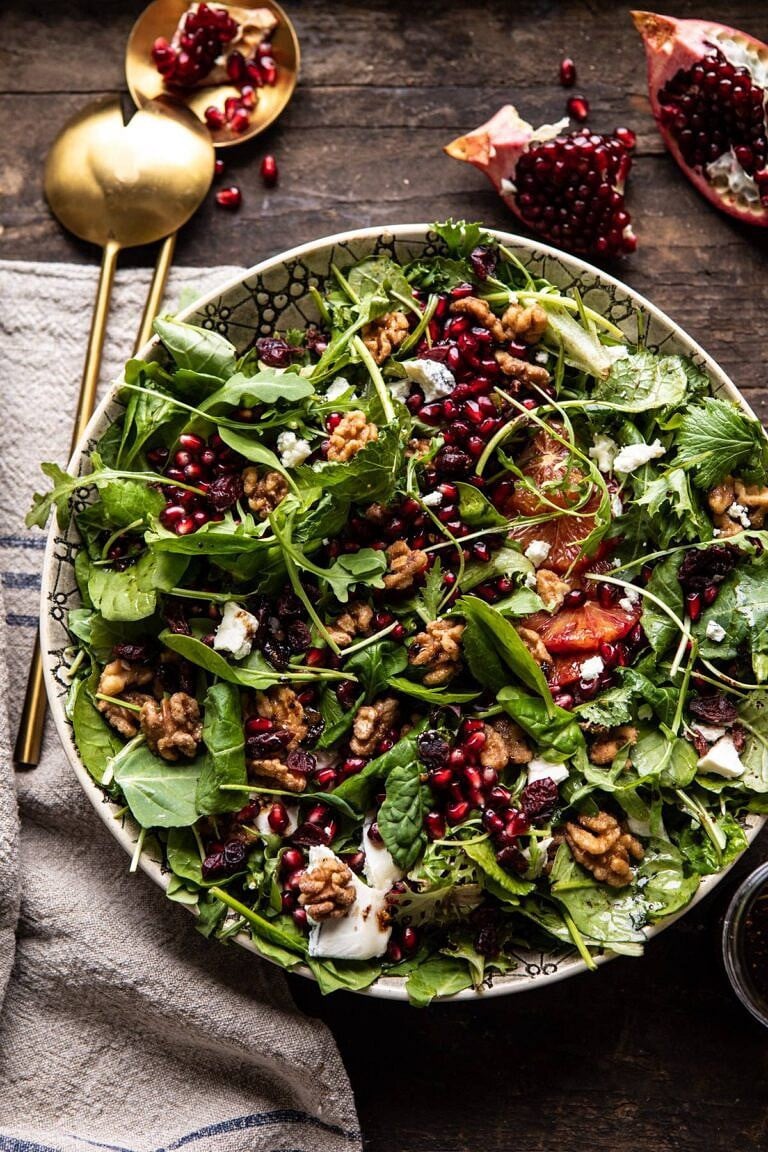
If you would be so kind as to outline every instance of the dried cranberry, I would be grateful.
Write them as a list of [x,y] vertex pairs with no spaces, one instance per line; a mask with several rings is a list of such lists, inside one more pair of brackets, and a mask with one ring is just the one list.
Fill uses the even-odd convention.
[[738,753],[743,752],[746,744],[746,732],[740,725],[736,724],[731,730],[730,734],[733,743]]
[[234,505],[243,495],[243,481],[241,475],[237,473],[218,476],[209,486],[207,492],[207,498],[212,507],[217,511],[225,511]]
[[321,355],[325,352],[330,341],[330,335],[311,323],[305,330],[304,339],[305,345],[307,349]]
[[435,730],[430,730],[423,733],[418,737],[417,744],[420,758],[427,764],[435,766],[443,763],[449,754],[450,746],[443,736]]
[[163,615],[167,626],[170,632],[176,634],[191,636],[191,629],[187,620],[186,609],[184,605],[178,601],[167,601],[164,606]]
[[526,785],[521,794],[520,801],[523,813],[530,821],[548,819],[552,815],[558,800],[558,789],[554,780],[550,776]]
[[286,630],[286,637],[288,645],[293,653],[304,653],[311,647],[311,635],[309,627],[303,621],[297,620],[290,623]]
[[294,749],[288,755],[286,761],[286,767],[293,773],[304,775],[308,775],[316,768],[317,760],[313,754],[302,749]]
[[247,853],[246,845],[241,840],[234,840],[225,844],[223,852],[224,862],[227,868],[233,870],[240,867],[244,863]]
[[211,880],[223,874],[225,870],[223,851],[209,853],[202,862],[202,876],[204,880]]
[[688,550],[678,570],[678,580],[690,591],[703,591],[708,587],[722,583],[738,564],[740,559],[739,550],[723,545],[716,545],[706,548]]
[[288,367],[299,351],[280,338],[274,337],[263,337],[256,340],[255,346],[259,359],[269,366],[274,367]]
[[135,663],[148,663],[151,658],[151,653],[148,646],[144,644],[128,643],[122,643],[114,646],[112,650],[112,655],[113,659],[120,659]]
[[271,638],[267,638],[263,643],[262,650],[265,657],[278,671],[283,671],[287,669],[291,654],[290,650],[287,646],[276,641]]
[[330,842],[330,838],[326,830],[316,825],[305,822],[294,832],[291,838],[291,842],[302,847],[310,847],[322,845],[326,845]]
[[478,246],[471,253],[469,257],[470,263],[475,274],[479,280],[484,281],[494,273],[498,258],[497,250],[488,246]]
[[709,696],[697,696],[692,698],[689,703],[689,709],[692,714],[699,719],[714,725],[725,725],[733,723],[738,714],[737,708],[731,699],[720,692]]
[[291,739],[291,734],[284,729],[273,729],[273,730],[246,736],[246,755],[251,759],[267,758],[282,753]]
[[280,594],[275,603],[275,612],[277,617],[281,619],[297,617],[301,615],[303,611],[303,606],[297,596],[291,590],[285,590]]
[[321,714],[317,709],[304,707],[304,719],[307,725],[307,730],[305,740],[306,744],[314,744],[323,733],[325,726],[325,722]]
[[498,955],[500,948],[497,929],[495,925],[489,924],[482,927],[475,938],[475,950],[482,956],[488,959],[492,959]]

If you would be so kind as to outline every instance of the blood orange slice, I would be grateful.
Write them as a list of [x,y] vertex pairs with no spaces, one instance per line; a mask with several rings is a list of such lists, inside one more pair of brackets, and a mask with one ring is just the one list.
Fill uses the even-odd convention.
[[636,624],[640,615],[639,607],[629,611],[617,606],[601,607],[596,601],[587,601],[582,607],[562,610],[553,616],[538,612],[525,620],[525,627],[536,631],[549,651],[554,655],[595,652],[602,643],[614,643],[624,637]]

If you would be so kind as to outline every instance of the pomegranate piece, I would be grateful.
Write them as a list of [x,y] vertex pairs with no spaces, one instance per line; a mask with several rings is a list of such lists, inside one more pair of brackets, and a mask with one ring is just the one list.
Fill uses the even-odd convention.
[[560,82],[563,87],[573,87],[576,80],[576,69],[574,61],[567,57],[560,62],[559,73]]
[[536,234],[570,251],[610,256],[634,252],[636,244],[624,198],[624,187],[631,165],[630,149],[618,135],[599,135],[583,129],[567,133],[567,120],[535,129],[520,117],[512,105],[506,105],[484,125],[447,145],[445,151],[454,158],[471,163],[488,176],[509,208]]
[[171,41],[161,37],[154,41],[151,56],[154,64],[169,86],[186,88],[245,82],[247,78],[246,58],[258,55],[262,41],[272,33],[277,23],[275,16],[268,8],[244,8],[232,5],[222,7],[201,3],[193,3],[182,13]]
[[590,108],[587,99],[581,95],[570,97],[566,105],[568,114],[579,123],[585,122],[589,115]]
[[242,198],[241,193],[239,188],[235,186],[230,186],[221,189],[216,192],[216,201],[218,205],[229,210],[237,210],[240,206]]
[[273,155],[269,154],[263,157],[260,166],[260,173],[263,182],[266,187],[273,187],[277,184],[278,178],[278,169],[276,160]]
[[765,115],[768,46],[740,31],[708,20],[675,18],[639,11],[631,14],[644,42],[647,57],[649,93],[653,114],[669,151],[696,188],[714,205],[729,214],[753,224],[768,226],[768,122]]

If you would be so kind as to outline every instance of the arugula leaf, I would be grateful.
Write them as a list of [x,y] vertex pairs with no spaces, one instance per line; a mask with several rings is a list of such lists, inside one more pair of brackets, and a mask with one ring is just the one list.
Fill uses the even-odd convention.
[[641,412],[660,407],[674,407],[679,405],[687,398],[688,380],[681,357],[674,355],[660,356],[645,349],[641,349],[615,361],[607,378],[598,382],[593,392],[593,398],[599,402],[608,402],[626,412]]
[[450,255],[459,259],[466,259],[476,247],[481,246],[497,247],[497,241],[477,223],[449,218],[444,222],[432,224],[432,230],[444,243]]
[[650,480],[646,480],[647,469],[641,469],[629,476],[635,491],[634,504],[647,508],[659,547],[663,549],[673,544],[689,540],[695,542],[712,538],[712,524],[692,492],[689,476],[683,468],[676,467]]
[[742,762],[745,766],[745,773],[737,782],[749,791],[763,794],[768,792],[768,695],[763,692],[754,692],[739,707],[739,722],[746,728],[749,735],[745,749],[741,756]]
[[188,565],[188,557],[161,553],[147,552],[134,564],[121,572],[113,569],[92,567],[89,574],[88,589],[92,603],[107,621],[131,621],[144,619],[154,614],[157,607],[158,595],[177,586]]
[[413,865],[421,853],[426,842],[426,837],[423,827],[423,805],[419,763],[414,760],[409,762],[395,765],[388,774],[386,781],[386,795],[377,815],[378,826],[384,842],[396,864],[406,871]]
[[676,464],[693,470],[695,484],[700,488],[708,489],[719,483],[728,473],[763,476],[768,462],[768,446],[760,424],[745,414],[732,403],[715,397],[705,397],[696,406],[690,406],[682,416],[678,433]]
[[434,956],[420,964],[406,979],[406,989],[410,1003],[418,1007],[426,1007],[437,997],[447,997],[472,986],[472,975],[465,960],[439,956]]
[[408,666],[408,656],[404,646],[386,639],[382,639],[354,653],[345,663],[345,671],[355,674],[365,689],[366,699],[369,701],[384,691],[391,679]]
[[[661,561],[654,569],[647,586],[649,591],[665,603],[682,619],[684,612],[682,589],[677,575],[680,564],[680,555],[673,554]],[[679,636],[679,630],[667,614],[663,612],[650,600],[644,597],[641,619],[641,624],[647,639],[657,656],[661,656]]]
[[464,654],[473,675],[480,683],[498,692],[509,683],[511,673],[543,698],[548,711],[554,708],[550,691],[543,673],[514,628],[499,612],[478,598],[466,595],[457,601],[454,612],[464,617],[466,625],[463,637]]
[[402,468],[403,458],[403,446],[399,424],[390,424],[379,430],[378,439],[367,443],[351,460],[343,462],[325,462],[314,466],[302,465],[293,471],[303,486],[331,490],[334,497],[362,503],[367,502],[389,503],[394,493],[397,478]]
[[351,727],[358,708],[364,701],[364,694],[360,695],[352,708],[344,708],[339,701],[338,697],[332,686],[327,686],[320,697],[320,710],[324,723],[323,731],[316,745],[317,749],[325,749],[333,747]]
[[508,518],[499,513],[490,501],[476,488],[469,484],[460,482],[456,484],[459,493],[459,516],[467,524],[474,528],[501,527],[508,527]]
[[285,372],[265,369],[251,375],[239,371],[228,379],[225,385],[207,397],[199,406],[200,411],[209,412],[222,404],[252,407],[258,404],[276,404],[281,401],[291,404],[296,403],[314,394],[314,387],[308,379],[294,372]]
[[234,374],[236,362],[236,349],[226,338],[216,332],[173,320],[157,318],[154,322],[154,329],[180,369],[188,369],[194,372],[226,380]]
[[202,736],[207,753],[197,786],[196,806],[200,814],[207,814],[237,810],[243,805],[240,797],[235,793],[221,791],[222,784],[246,785],[247,781],[244,747],[244,736],[240,692],[237,686],[226,682],[220,682],[209,687],[204,700],[204,720]]
[[394,292],[407,299],[411,299],[411,289],[400,265],[386,255],[366,257],[346,271],[347,282],[354,293],[362,300],[368,297],[378,297],[388,301],[392,300]]
[[435,620],[438,616],[444,593],[442,565],[438,556],[434,564],[427,571],[424,583],[415,600],[416,610],[426,622]]
[[461,591],[466,593],[477,585],[500,576],[512,577],[519,574],[524,577],[529,575],[535,571],[532,562],[525,558],[518,548],[504,545],[487,562],[471,562],[466,567],[460,585]]
[[348,603],[350,589],[360,582],[371,587],[380,588],[384,586],[383,576],[387,566],[385,553],[369,548],[361,548],[357,553],[341,553],[328,569],[311,569],[329,584],[333,594],[340,603]]
[[262,464],[286,477],[287,471],[276,454],[264,445],[249,436],[229,428],[221,426],[218,430],[219,435],[226,445],[251,462]]
[[563,357],[566,363],[581,372],[585,372],[598,380],[607,378],[617,357],[624,354],[624,347],[612,348],[602,345],[595,333],[588,330],[562,306],[560,295],[547,296],[543,294],[537,301],[548,314],[548,323],[544,339],[546,343],[562,350]]
[[188,636],[165,630],[160,633],[159,640],[166,647],[178,653],[185,659],[213,674],[228,683],[259,690],[264,690],[286,679],[285,675],[274,670],[259,652],[254,652],[240,665],[232,665],[223,656],[192,636]]
[[97,783],[101,783],[108,762],[123,746],[123,741],[114,729],[109,726],[93,701],[93,693],[98,690],[99,670],[95,667],[88,680],[82,680],[75,685],[70,714],[76,743],[80,757],[86,769]]
[[169,763],[154,755],[145,743],[136,746],[120,757],[115,768],[114,779],[121,789],[133,816],[143,828],[165,828],[191,826],[199,816],[195,802],[196,790],[203,763],[203,757],[199,756],[190,763],[181,764]]
[[501,867],[496,860],[495,851],[488,840],[462,843],[461,848],[479,868],[485,881],[485,886],[498,898],[509,904],[519,904],[519,897],[528,894],[535,886],[533,882],[512,874]]

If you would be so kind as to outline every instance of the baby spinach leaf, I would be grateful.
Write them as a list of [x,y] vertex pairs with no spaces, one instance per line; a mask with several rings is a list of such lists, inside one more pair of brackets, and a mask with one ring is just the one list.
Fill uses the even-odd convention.
[[745,766],[745,772],[738,782],[751,792],[768,793],[768,695],[763,692],[754,692],[739,707],[739,721],[746,729],[749,735],[745,749],[741,756],[742,762]]
[[165,630],[159,636],[160,642],[186,659],[228,683],[259,690],[263,690],[283,681],[284,676],[274,670],[258,652],[251,654],[245,662],[236,666],[231,664],[221,655],[194,637],[175,633]]
[[697,756],[694,747],[683,739],[672,737],[668,730],[653,729],[641,730],[637,743],[630,747],[629,754],[636,772],[642,777],[647,784],[659,784],[683,789],[695,778],[697,767]]
[[719,872],[739,856],[749,845],[743,829],[731,814],[718,815],[710,813],[724,846],[719,854],[711,838],[699,824],[690,824],[681,831],[678,842],[681,853],[693,870],[700,875],[707,875]]
[[682,416],[678,433],[676,464],[692,469],[695,483],[699,488],[708,489],[719,483],[728,473],[746,474],[750,472],[762,475],[768,462],[768,444],[759,423],[745,414],[731,402],[711,396],[702,399],[698,404],[690,406]]
[[636,880],[642,892],[650,920],[655,921],[678,911],[688,904],[698,890],[700,879],[698,874],[686,875],[682,855],[676,846],[667,839],[653,837],[645,845],[645,855],[637,869]]
[[210,888],[211,894],[248,922],[251,934],[257,942],[263,940],[280,948],[284,948],[290,952],[305,956],[307,951],[307,941],[288,916],[281,916],[271,920],[259,914],[218,886]]
[[515,904],[519,903],[519,897],[528,894],[534,887],[533,883],[519,876],[509,873],[498,864],[494,850],[488,839],[480,842],[470,842],[461,845],[466,854],[477,864],[485,880],[487,888],[500,899],[507,903]]
[[[679,555],[673,554],[661,561],[654,569],[648,584],[648,590],[665,603],[682,619],[684,613],[682,589],[677,576],[680,563]],[[641,620],[643,630],[656,655],[661,657],[680,634],[679,630],[671,619],[648,598],[644,598]]]
[[244,735],[240,692],[237,686],[226,682],[220,682],[209,687],[204,700],[203,742],[207,751],[197,790],[197,807],[201,815],[229,811],[237,811],[242,805],[236,793],[221,792],[221,784],[247,784],[244,747]]
[[391,679],[406,668],[408,663],[407,653],[402,644],[383,639],[368,646],[355,653],[346,661],[344,670],[355,674],[365,689],[368,702],[384,691]]
[[480,691],[453,692],[446,689],[431,688],[397,675],[391,675],[387,681],[389,688],[437,706],[447,706],[453,704],[467,703],[475,699],[480,695]]
[[472,986],[472,975],[466,962],[462,959],[439,956],[434,956],[420,964],[406,979],[406,989],[410,1003],[418,1007],[426,1007],[438,996],[450,996]]
[[100,503],[108,524],[116,528],[125,527],[139,521],[149,522],[151,518],[158,516],[165,506],[166,501],[159,489],[137,481],[124,480],[107,484],[100,489]]
[[363,812],[367,809],[376,786],[376,781],[387,778],[392,770],[399,764],[409,764],[417,759],[417,738],[427,727],[427,719],[422,719],[393,745],[390,750],[370,760],[360,772],[342,781],[334,791],[334,795],[339,796],[353,806],[359,812]]
[[178,536],[173,532],[158,526],[145,534],[145,541],[154,554],[173,554],[179,556],[207,555],[212,557],[229,556],[240,558],[256,553],[266,553],[274,544],[261,538],[266,528],[256,526],[250,516],[237,523],[229,514],[221,522],[210,521],[186,536]]
[[97,783],[101,783],[107,763],[122,748],[124,743],[115,730],[110,727],[93,702],[92,694],[97,690],[99,675],[97,668],[87,680],[81,680],[76,686],[71,711],[71,717],[75,739],[80,757],[87,770]]
[[147,552],[133,565],[121,572],[113,569],[92,567],[89,574],[88,590],[92,603],[107,621],[131,621],[144,619],[154,614],[157,607],[158,594],[177,586],[188,564],[188,557]]
[[509,683],[511,673],[543,698],[548,712],[554,708],[550,691],[543,673],[514,628],[499,612],[478,598],[466,595],[458,601],[454,610],[456,614],[464,616],[466,623],[463,639],[464,653],[471,672],[480,683],[498,692]]
[[202,875],[202,862],[197,842],[193,833],[189,827],[174,827],[169,830],[166,843],[166,855],[168,864],[175,876],[181,879],[201,887],[205,885]]
[[489,500],[474,486],[461,482],[456,485],[459,492],[459,515],[464,522],[474,528],[501,527],[507,527],[508,519],[496,510]]
[[415,863],[426,842],[426,836],[423,827],[423,806],[419,764],[415,760],[395,765],[387,775],[386,784],[386,797],[379,810],[378,817],[378,826],[385,844],[397,865],[406,871]]
[[287,472],[277,455],[267,447],[253,438],[237,431],[221,426],[218,430],[220,436],[224,443],[252,463],[262,464],[269,468],[274,470],[285,476]]
[[316,979],[321,994],[326,995],[339,990],[359,991],[371,985],[382,973],[381,961],[371,960],[362,961],[319,959],[308,957],[307,963]]
[[113,647],[121,643],[139,642],[147,639],[147,623],[143,620],[139,622],[106,621],[101,614],[89,608],[71,609],[67,618],[67,626],[70,632],[80,640],[88,651],[102,664],[110,660]]
[[653,408],[678,406],[685,400],[688,389],[688,380],[682,359],[677,355],[660,356],[643,348],[615,361],[607,378],[598,381],[592,395],[596,401],[606,401],[628,412],[642,412]]
[[139,744],[119,759],[114,776],[136,821],[144,828],[165,828],[189,826],[195,823],[199,815],[195,801],[197,784],[203,765],[202,754],[190,763],[170,763],[154,755],[145,744]]
[[539,754],[554,762],[560,759],[567,759],[585,747],[584,738],[573,715],[553,703],[548,709],[545,702],[529,695],[515,686],[506,686],[497,695],[497,701],[509,715],[539,746]]
[[169,319],[158,318],[154,322],[154,329],[172,356],[178,368],[184,369],[225,380],[234,374],[236,363],[236,349],[226,338],[214,331]]
[[643,944],[645,937],[641,929],[646,917],[644,904],[631,887],[617,889],[598,883],[574,861],[565,844],[559,847],[550,875],[551,894],[568,912],[577,928],[590,942],[597,942],[616,951],[626,951],[625,945]]

